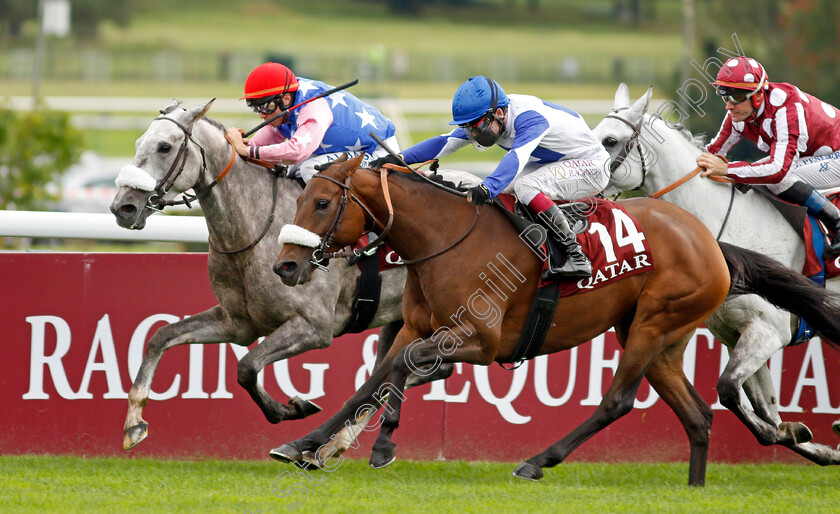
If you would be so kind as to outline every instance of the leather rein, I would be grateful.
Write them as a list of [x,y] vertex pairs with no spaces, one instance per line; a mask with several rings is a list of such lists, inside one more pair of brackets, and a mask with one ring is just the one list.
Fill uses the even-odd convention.
[[[623,163],[631,149],[631,143],[636,142],[636,148],[638,148],[642,169],[642,182],[633,190],[641,190],[646,180],[647,172],[643,153],[641,149],[641,145],[638,141],[644,119],[640,119],[638,124],[634,125],[617,114],[620,110],[629,109],[625,108],[615,110],[606,116],[606,118],[612,118],[620,121],[632,128],[634,132],[628,140],[621,152],[611,164],[610,169],[611,174]],[[699,166],[667,186],[647,196],[656,199],[657,199],[674,190],[687,182],[705,170]],[[730,197],[729,205],[719,232],[715,238],[719,240],[727,223],[732,207],[734,200],[735,182],[727,177],[713,176],[708,176],[707,178],[714,181],[724,183],[729,183],[733,185]],[[715,155],[728,164],[728,161],[723,155]]]
[[[384,243],[384,238],[393,225],[394,211],[388,184],[388,175],[391,170],[407,173],[415,173],[436,186],[459,195],[463,193],[436,183],[415,169],[407,168],[390,164],[386,164],[379,172],[382,190],[388,209],[389,220],[383,224],[372,212],[351,190],[352,174],[342,182],[320,173],[316,174],[312,177],[326,180],[337,185],[342,190],[338,208],[327,231],[322,237],[322,241],[319,247],[315,249],[310,260],[315,265],[321,267],[324,261],[334,257],[357,257],[361,255],[369,255]],[[383,230],[374,241],[369,242],[366,246],[360,249],[354,249],[350,254],[345,250],[340,250],[336,252],[328,252],[327,249],[332,245],[350,199],[361,207],[368,219],[372,221],[374,225],[384,226]],[[427,256],[416,259],[401,259],[404,264],[415,264],[426,261],[447,252],[463,241],[472,231],[476,224],[479,212],[477,205],[476,212],[471,225],[465,234],[444,249]]]
[[[231,156],[225,168],[205,187],[201,189],[200,182],[207,169],[205,150],[192,136],[192,122],[188,127],[172,118],[163,115],[154,119],[171,121],[184,132],[185,136],[172,164],[162,179],[158,181],[144,208],[160,212],[167,206],[182,205],[192,208],[191,203],[204,197],[218,184],[222,181],[235,164],[237,153],[232,145],[228,142],[231,147]],[[181,200],[165,200],[164,196],[168,193],[184,169],[188,155],[190,141],[198,147],[201,155],[201,171],[196,182],[191,188],[196,194],[182,193]],[[234,250],[221,250],[208,239],[209,246],[219,254],[234,254],[248,250],[256,246],[266,234],[274,220],[277,197],[277,179],[280,174],[275,165],[261,160],[243,157],[247,161],[264,167],[274,172],[275,178],[272,182],[272,204],[269,216],[261,232],[253,242],[241,248]]]

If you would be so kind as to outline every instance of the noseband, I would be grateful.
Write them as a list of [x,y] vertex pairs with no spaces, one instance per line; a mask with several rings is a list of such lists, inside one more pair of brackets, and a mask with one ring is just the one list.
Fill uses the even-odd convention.
[[[174,119],[164,116],[159,116],[154,120],[166,120],[172,122],[184,132],[184,139],[169,169],[162,179],[158,181],[144,208],[160,212],[167,206],[179,205],[183,204],[190,208],[193,201],[197,201],[207,195],[228,173],[233,168],[237,154],[231,144],[232,155],[226,167],[204,188],[199,188],[201,179],[207,170],[205,150],[193,137],[191,130],[193,125],[186,126]],[[198,147],[201,155],[201,170],[195,184],[191,188],[195,194],[183,193],[181,200],[165,200],[164,196],[173,186],[184,169],[188,154],[190,140]],[[276,167],[263,161],[245,158],[249,161],[267,168],[275,175],[272,185],[272,203],[268,218],[261,232],[254,241],[244,247],[233,250],[224,250],[218,247],[208,240],[209,246],[219,254],[234,254],[253,248],[264,236],[273,222],[277,199],[277,182],[281,172]]]
[[[189,152],[188,145],[191,140],[199,148],[202,159],[202,172],[199,178],[207,169],[205,153],[204,148],[193,139],[191,130],[193,125],[186,126],[174,119],[164,116],[159,116],[154,120],[166,120],[171,122],[181,129],[184,133],[184,139],[169,169],[162,179],[157,183],[154,190],[147,200],[146,207],[152,210],[161,211],[164,207],[172,205],[184,204],[189,207],[191,201],[198,199],[198,194],[190,199],[185,193],[182,200],[177,201],[173,200],[164,200],[164,196],[168,193],[184,169]],[[193,189],[197,186],[197,182]]]
[[[310,262],[317,267],[324,267],[323,262],[333,257],[351,257],[345,251],[327,252],[328,248],[332,245],[348,204],[348,197],[359,205],[374,224],[383,225],[366,205],[350,192],[351,174],[342,182],[319,173],[311,177],[327,180],[340,187],[342,194],[337,211],[327,231],[321,238],[322,242],[313,252]],[[390,196],[387,177],[390,169],[381,169],[380,174],[382,188],[389,214],[389,219],[383,231],[376,239],[361,249],[352,250],[354,256],[358,257],[363,254],[369,254],[375,249],[383,244],[385,236],[390,230],[394,219],[394,211]],[[452,249],[464,240],[472,231],[476,224],[480,209],[475,205],[475,216],[469,229],[457,240],[442,250],[418,259],[401,259],[404,264],[416,264],[438,256]],[[409,169],[408,171],[422,175],[415,170]],[[460,196],[461,192],[455,191]]]
[[[350,184],[353,176],[349,174],[343,183],[324,174],[318,173],[311,178],[320,178],[336,184],[341,189],[341,197],[339,201],[339,205],[328,229],[322,238],[320,246],[314,251],[310,260],[316,266],[323,267],[323,262],[335,257],[342,257],[347,256],[343,250],[336,252],[328,252],[327,249],[332,245],[339,227],[343,219],[349,199],[351,199],[362,208],[369,220],[373,220],[374,226],[378,223],[382,225],[367,206],[355,195],[350,192]],[[389,211],[389,219],[383,231],[376,240],[371,242],[362,249],[353,250],[355,255],[368,254],[384,243],[383,237],[390,229],[393,222],[394,215],[387,184],[387,177],[383,174],[382,182]]]
[[606,118],[616,119],[629,126],[634,132],[624,145],[621,151],[611,163],[610,168],[611,176],[615,171],[626,159],[630,151],[635,147],[638,151],[642,168],[642,182],[633,190],[641,190],[644,185],[647,174],[646,164],[640,142],[638,141],[643,123],[643,118],[640,119],[638,123],[634,125],[622,117],[618,116],[618,112],[629,108],[625,107],[621,109],[616,109],[606,116]]

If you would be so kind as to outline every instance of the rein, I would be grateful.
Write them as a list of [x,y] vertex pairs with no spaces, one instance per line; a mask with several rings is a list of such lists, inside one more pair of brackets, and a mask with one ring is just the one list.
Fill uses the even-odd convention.
[[[237,155],[235,148],[231,145],[231,156],[226,166],[213,180],[208,186],[201,188],[199,184],[203,175],[207,170],[205,151],[203,147],[195,141],[192,135],[192,124],[186,126],[174,119],[164,116],[159,116],[154,120],[168,120],[183,130],[185,134],[184,140],[170,168],[162,179],[156,185],[145,206],[148,209],[160,212],[167,206],[184,205],[191,209],[191,202],[198,201],[205,196],[218,184],[224,179],[235,164]],[[191,188],[195,191],[194,195],[183,192],[181,200],[163,200],[164,196],[171,188],[184,169],[189,151],[188,141],[192,141],[199,149],[202,157],[201,171],[196,182]],[[275,166],[265,161],[244,157],[242,158],[247,161],[265,167],[274,173],[275,177],[272,183],[272,204],[269,216],[261,232],[253,242],[241,248],[234,250],[221,250],[208,239],[208,244],[215,252],[226,255],[238,253],[251,249],[259,243],[268,231],[274,219],[277,200],[277,181],[279,173]]]
[[[343,183],[333,178],[320,174],[315,174],[312,178],[319,178],[330,181],[341,188],[342,194],[338,209],[327,231],[322,237],[321,245],[313,252],[311,262],[320,267],[323,260],[335,257],[348,257],[347,251],[342,250],[335,252],[326,252],[327,248],[331,246],[346,210],[349,198],[358,204],[369,218],[373,220],[374,224],[384,225],[384,230],[378,237],[363,248],[352,251],[354,256],[367,255],[383,244],[385,235],[389,232],[393,224],[394,212],[387,179],[389,170],[398,168],[391,165],[385,165],[383,170],[379,172],[383,194],[388,208],[389,218],[387,224],[383,224],[358,197],[350,192],[352,175],[348,176]],[[401,257],[403,264],[414,264],[426,261],[445,253],[461,243],[473,230],[477,222],[479,211],[478,206],[475,206],[475,216],[469,229],[456,241],[442,250],[421,258],[408,260]],[[410,172],[414,172],[436,186],[448,191],[463,195],[464,193],[436,183],[417,171],[409,168]],[[398,170],[407,173],[403,167]]]
[[[611,164],[610,169],[611,173],[624,162],[629,152],[631,143],[637,140],[640,135],[643,121],[641,118],[638,124],[634,125],[627,120],[616,114],[627,107],[614,111],[605,117],[616,119],[631,127],[634,131],[632,135],[628,140],[621,152]],[[699,166],[694,169],[664,188],[657,191],[649,195],[650,198],[658,199],[684,184],[705,170]],[[727,177],[713,176],[706,177],[716,182],[727,183],[732,184],[732,189],[729,204],[720,229],[715,240],[719,240],[724,230],[730,215],[734,201],[735,182]],[[641,144],[637,142],[636,147],[638,148],[642,167],[642,181],[634,190],[641,190],[646,180],[647,172],[643,154],[641,150]],[[723,155],[716,155],[722,160],[728,163],[728,161]]]

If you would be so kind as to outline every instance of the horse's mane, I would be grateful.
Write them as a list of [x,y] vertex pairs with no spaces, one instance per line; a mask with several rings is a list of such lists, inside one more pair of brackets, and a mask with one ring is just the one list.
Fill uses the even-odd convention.
[[674,123],[666,119],[659,113],[650,113],[650,116],[658,119],[664,122],[668,127],[673,129],[680,133],[686,140],[698,149],[705,151],[705,134],[694,135],[681,123]]
[[[444,179],[442,175],[437,174],[435,171],[430,174],[426,174],[426,178],[434,182],[459,191],[462,192],[467,192],[468,187],[463,185],[463,183],[455,184],[454,182]],[[417,182],[426,182],[428,181],[421,177],[416,173],[401,173],[398,175],[409,180]]]
[[220,130],[223,134],[226,130],[226,127],[220,122],[211,118],[206,117],[202,118],[205,120],[213,126]]

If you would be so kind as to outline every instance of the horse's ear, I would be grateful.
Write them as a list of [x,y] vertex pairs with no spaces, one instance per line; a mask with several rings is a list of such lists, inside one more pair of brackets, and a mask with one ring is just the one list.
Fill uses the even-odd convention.
[[341,164],[342,168],[342,172],[346,174],[346,176],[350,176],[360,167],[365,155],[364,151],[357,156]]
[[209,110],[215,100],[215,97],[204,104],[191,108],[188,112],[189,119],[194,122],[204,117]]
[[619,86],[616,92],[615,97],[614,106],[614,110],[618,110],[624,108],[629,107],[630,103],[630,97],[629,88],[626,83],[622,82]]
[[182,102],[180,101],[181,100],[173,99],[171,103],[164,108],[159,111],[161,115],[166,115],[170,113],[179,107]]
[[634,103],[630,109],[630,117],[635,120],[639,120],[646,113],[649,106],[652,95],[652,86],[650,86],[646,93]]
[[347,161],[348,157],[348,156],[347,152],[345,152],[341,154],[336,160],[332,161],[332,163],[342,163]]

